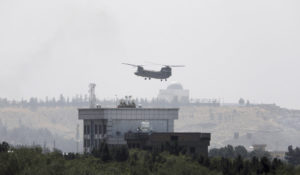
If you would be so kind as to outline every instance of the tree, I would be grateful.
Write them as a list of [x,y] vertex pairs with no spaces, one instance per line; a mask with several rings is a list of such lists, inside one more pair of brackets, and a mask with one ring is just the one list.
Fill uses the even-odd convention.
[[232,171],[232,164],[230,160],[226,158],[222,157],[220,162],[221,166],[222,173],[226,175],[227,174],[233,174],[231,173]]
[[245,100],[242,98],[240,98],[238,102],[240,106],[241,105],[244,105],[245,104]]
[[76,159],[79,155],[71,152],[70,153],[64,154],[64,158],[67,160],[72,160]]
[[238,174],[240,174],[242,171],[244,167],[244,163],[242,157],[239,155],[235,158],[234,163],[235,173]]
[[276,159],[273,159],[271,167],[271,170],[274,172],[278,169],[282,167],[283,166],[283,162],[279,159],[275,158]]
[[286,156],[285,157],[288,162],[293,165],[299,165],[300,163],[300,148],[296,147],[294,150],[293,147],[290,145],[288,148],[288,152],[286,152]]
[[63,95],[63,94],[60,94],[59,101],[58,102],[60,106],[66,105],[65,104],[66,101],[64,96]]
[[239,155],[243,158],[247,158],[248,154],[248,152],[244,146],[238,145],[240,146],[236,146],[235,149],[235,153],[237,157]]
[[210,149],[208,154],[210,158],[211,157],[220,157],[219,149],[215,148],[211,149]]
[[250,101],[248,100],[247,99],[246,105],[249,106],[250,105]]
[[119,146],[121,147],[117,147],[113,149],[112,150],[113,159],[119,162],[122,162],[127,160],[129,156],[129,152],[127,147],[125,146]]
[[271,164],[268,158],[267,157],[263,157],[261,160],[261,164],[262,170],[265,174],[268,174],[269,173],[271,168]]
[[264,157],[271,158],[271,156],[269,152],[265,151],[257,150],[253,150],[253,151],[249,153],[249,157],[253,157],[262,158]]
[[98,148],[94,148],[91,152],[92,155],[97,158],[101,158],[102,149],[101,148],[102,146]]
[[251,167],[251,171],[258,174],[260,168],[259,159],[258,158],[254,156],[253,158],[252,156],[250,167]]
[[250,163],[249,160],[245,160],[247,161],[244,161],[244,167],[241,173],[241,175],[251,175]]
[[221,148],[220,152],[221,150],[222,157],[229,158],[234,158],[235,157],[235,153],[234,149],[232,145],[227,145],[226,147],[222,148]]
[[8,151],[10,147],[8,143],[6,142],[2,142],[2,144],[0,144],[0,152],[8,152]]
[[109,149],[107,144],[105,143],[103,143],[103,148],[101,154],[101,160],[105,162],[111,160],[111,157]]
[[227,145],[227,146],[217,149],[218,148],[211,149],[209,152],[209,157],[219,157],[230,158],[234,158],[238,156],[239,154],[242,158],[246,158],[248,155],[248,153],[244,146],[238,146],[234,148],[232,145]]

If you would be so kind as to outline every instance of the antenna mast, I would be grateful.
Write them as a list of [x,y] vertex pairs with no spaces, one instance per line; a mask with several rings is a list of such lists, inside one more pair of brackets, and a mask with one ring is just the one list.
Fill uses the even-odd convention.
[[95,108],[96,106],[96,99],[95,90],[96,84],[92,83],[91,83],[89,85],[89,98],[90,108]]

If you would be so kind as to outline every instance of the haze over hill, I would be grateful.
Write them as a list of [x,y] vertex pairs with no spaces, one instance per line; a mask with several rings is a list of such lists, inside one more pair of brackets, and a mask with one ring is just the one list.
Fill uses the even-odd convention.
[[[286,150],[288,145],[300,145],[300,111],[284,109],[274,105],[252,105],[250,106],[233,106],[211,107],[200,106],[198,107],[185,107],[181,108],[179,121],[175,121],[175,127],[177,131],[188,132],[186,131],[199,132],[199,131],[212,133],[211,148],[224,146],[229,144],[234,146],[243,145],[248,148],[254,144],[267,144],[267,149],[271,151],[278,150]],[[235,133],[239,134],[236,138],[234,137]]]
[[[247,148],[254,144],[267,144],[267,149],[271,151],[285,151],[290,144],[295,147],[300,145],[300,111],[284,109],[274,105],[256,105],[244,106],[234,105],[228,106],[184,105],[180,107],[179,119],[175,121],[175,132],[208,132],[212,133],[210,148],[221,147],[228,144],[233,145],[243,145]],[[28,145],[37,144],[51,148],[53,147],[53,143],[55,140],[56,147],[66,152],[72,151],[76,151],[76,127],[79,123],[79,127],[80,151],[81,149],[83,128],[82,121],[78,121],[77,111],[77,107],[73,106],[59,105],[60,106],[29,108],[31,107],[0,107],[0,141],[5,140],[12,144],[23,144]],[[239,137],[234,139],[234,133],[239,133]],[[246,135],[251,134],[250,138]]]
[[158,89],[164,88],[168,84],[157,81],[146,81],[133,75],[134,70],[119,64],[124,62],[143,64],[145,60],[165,64],[186,64],[187,68],[174,70],[174,74],[169,81],[176,80],[181,82],[190,89],[192,98],[202,97],[213,98],[223,98],[228,102],[237,101],[241,96],[253,102],[275,103],[284,107],[300,109],[299,103],[300,95],[298,91],[300,87],[299,79],[300,73],[299,64],[300,48],[300,14],[299,10],[300,2],[296,0],[287,1],[279,0],[254,1],[220,0],[211,1],[155,0],[149,2],[134,0],[123,1],[119,0],[108,1],[102,0],[54,0],[50,1],[30,0],[24,1],[18,0],[0,1],[0,56],[1,60],[0,89],[0,97],[5,97],[19,99],[34,96],[40,98],[56,96],[62,93],[68,96],[85,93],[89,82],[94,82],[98,85],[97,90],[97,96],[101,98],[114,98],[116,94],[122,96],[130,94],[135,96],[152,97],[156,95]]

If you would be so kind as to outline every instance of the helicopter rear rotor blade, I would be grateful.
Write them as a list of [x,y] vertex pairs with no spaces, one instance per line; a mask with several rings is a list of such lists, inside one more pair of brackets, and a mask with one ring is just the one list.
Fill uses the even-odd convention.
[[164,66],[175,67],[185,67],[185,65],[166,65]]

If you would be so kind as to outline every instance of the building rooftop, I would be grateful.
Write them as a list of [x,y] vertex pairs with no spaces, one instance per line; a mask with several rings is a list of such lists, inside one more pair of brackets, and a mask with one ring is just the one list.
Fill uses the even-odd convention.
[[173,82],[166,88],[169,90],[183,90],[183,88],[182,84],[181,84],[177,82]]
[[157,108],[159,107],[151,108],[126,108],[123,107],[121,108],[106,107],[104,108],[78,108],[79,111],[94,111],[109,110],[179,110],[179,108]]

